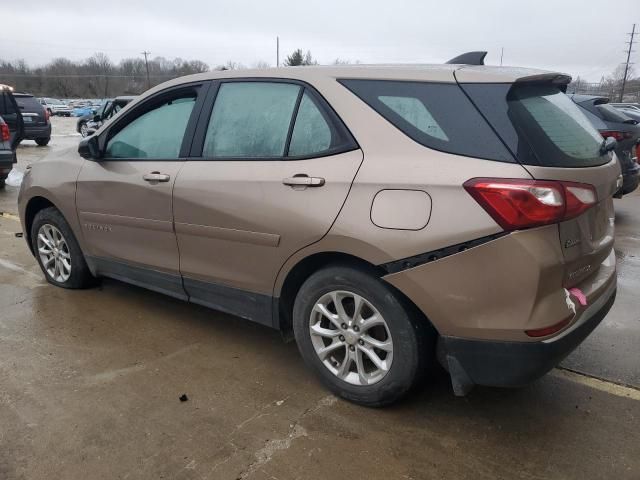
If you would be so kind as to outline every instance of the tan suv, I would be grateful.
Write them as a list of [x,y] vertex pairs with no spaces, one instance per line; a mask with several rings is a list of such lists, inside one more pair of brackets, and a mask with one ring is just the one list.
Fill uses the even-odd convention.
[[19,206],[26,239],[50,284],[68,288],[87,287],[97,277],[110,277],[233,314],[294,335],[305,362],[333,392],[351,401],[371,406],[387,404],[404,395],[437,359],[450,373],[455,394],[465,394],[473,385],[520,386],[546,373],[587,336],[610,309],[616,293],[613,196],[621,173],[609,139],[605,142],[564,92],[569,76],[533,70],[456,65],[321,67],[213,72],[176,79],[147,91],[80,145],[78,152],[51,156],[29,168],[20,190]]

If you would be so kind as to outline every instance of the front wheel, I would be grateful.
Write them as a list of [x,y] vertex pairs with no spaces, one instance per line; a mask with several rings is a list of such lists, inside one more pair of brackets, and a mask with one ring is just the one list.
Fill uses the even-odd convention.
[[426,362],[433,358],[432,342],[425,341],[430,338],[430,330],[423,320],[417,317],[392,288],[372,274],[356,268],[337,266],[326,268],[315,273],[303,284],[295,300],[293,315],[294,331],[298,346],[305,363],[316,373],[325,385],[337,395],[364,406],[382,406],[395,402],[404,396],[427,369]]
[[35,217],[31,229],[31,239],[32,249],[39,264],[48,282],[60,287],[73,289],[86,288],[93,284],[94,279],[90,272],[78,243],[69,225],[61,213],[55,208],[51,207],[39,211]]

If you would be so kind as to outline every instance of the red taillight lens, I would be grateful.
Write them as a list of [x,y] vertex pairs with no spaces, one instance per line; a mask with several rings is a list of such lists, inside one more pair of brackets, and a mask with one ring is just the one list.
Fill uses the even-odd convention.
[[550,335],[555,333],[559,331],[565,327],[570,323],[573,318],[573,314],[562,321],[548,327],[541,328],[539,329],[525,330],[526,334],[531,337],[541,337]]
[[613,137],[614,138],[618,141],[622,141],[622,140],[631,138],[634,134],[631,132],[616,131],[612,130],[608,131],[604,130],[601,130],[600,132],[603,138]]
[[4,142],[9,141],[10,139],[10,133],[8,125],[6,123],[2,123],[1,125],[0,123],[0,139]]
[[477,178],[465,182],[464,187],[471,195],[492,217],[504,230],[509,231],[534,227],[561,222],[579,215],[597,202],[597,197],[594,187],[590,185],[568,182],[528,180]]
[[44,109],[44,115],[45,123],[48,123],[50,119],[50,115],[48,110],[46,109]]
[[640,143],[638,143],[637,145],[636,143],[635,150],[636,161],[639,165],[640,163]]

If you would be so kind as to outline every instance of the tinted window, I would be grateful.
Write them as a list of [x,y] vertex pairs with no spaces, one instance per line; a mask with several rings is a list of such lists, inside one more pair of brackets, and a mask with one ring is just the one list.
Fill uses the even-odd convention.
[[320,110],[308,93],[305,93],[301,101],[297,115],[291,139],[288,156],[305,156],[319,154],[328,150],[332,147],[332,129]]
[[177,159],[188,122],[196,100],[195,93],[190,95],[169,100],[139,116],[112,137],[107,144],[106,156],[110,158],[142,158]]
[[381,115],[413,140],[425,146],[446,152],[468,156],[508,162],[514,162],[513,157],[508,151],[457,84],[437,84],[433,83],[378,80],[340,80],[343,84]]
[[580,167],[600,165],[609,162],[609,157],[600,153],[600,147],[603,140],[599,133],[579,107],[554,84],[513,84],[468,84],[463,87],[515,154],[521,163],[555,167]]
[[22,107],[22,110],[28,112],[42,112],[43,109],[39,102],[32,96],[13,95],[19,106]]
[[218,91],[205,138],[203,157],[246,157],[250,158],[271,157],[280,157],[284,155],[287,137],[298,96],[301,87],[293,84],[261,82],[231,82],[222,84]]

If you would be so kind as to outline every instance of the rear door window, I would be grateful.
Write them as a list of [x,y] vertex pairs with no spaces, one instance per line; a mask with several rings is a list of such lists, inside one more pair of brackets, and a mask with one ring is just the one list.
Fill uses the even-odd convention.
[[287,137],[301,87],[295,84],[268,82],[230,82],[221,84],[218,91],[205,138],[203,156],[208,157],[271,158],[284,156]]
[[427,147],[445,152],[472,157],[508,162],[516,161],[457,84],[380,80],[342,79],[341,83],[397,128],[417,142]]

